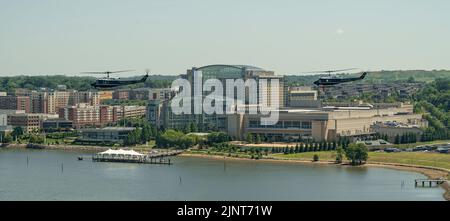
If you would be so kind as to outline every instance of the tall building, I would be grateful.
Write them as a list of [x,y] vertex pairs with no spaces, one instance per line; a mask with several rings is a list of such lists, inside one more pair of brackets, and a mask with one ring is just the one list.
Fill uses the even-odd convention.
[[149,100],[150,96],[150,90],[152,89],[146,88],[140,88],[136,89],[131,89],[128,91],[128,95],[130,100]]
[[73,106],[69,106],[62,108],[59,109],[59,117],[63,119],[69,120],[73,122],[74,127],[78,128],[86,126],[99,126],[101,122],[100,121],[100,106],[93,106],[85,103],[81,103]]
[[[279,107],[284,107],[285,103],[284,94],[285,94],[284,77],[275,75],[273,71],[265,70],[261,68],[247,65],[224,65],[220,64],[218,65],[212,65],[204,66],[199,68],[195,67],[194,68],[187,70],[187,74],[180,77],[187,79],[191,84],[191,93],[193,96],[196,82],[194,80],[196,75],[201,70],[203,83],[208,79],[217,79],[221,81],[224,89],[223,97],[226,98],[226,81],[230,79],[234,80],[239,79],[245,80],[252,79],[256,81],[258,93],[257,103],[262,105],[262,98],[260,95],[261,92],[266,95],[266,105],[273,105],[277,102]],[[278,97],[272,102],[272,89],[271,85],[276,82],[278,80]],[[267,82],[267,87],[263,88],[260,88],[260,82]],[[204,92],[205,97],[210,92]],[[246,95],[248,95],[248,89],[246,89]],[[231,99],[237,99],[236,95]],[[247,99],[245,103],[249,102]]]
[[[228,98],[226,92],[227,80],[236,80],[241,79],[245,81],[249,79],[255,80],[256,88],[244,88],[245,92],[245,97],[243,102],[248,105],[251,101],[248,98],[251,89],[256,89],[257,94],[256,101],[259,104],[263,104],[263,95],[265,98],[265,104],[276,107],[276,108],[285,106],[284,90],[284,77],[276,76],[273,71],[269,71],[257,67],[245,65],[209,65],[200,68],[194,67],[188,70],[186,74],[180,77],[189,81],[191,86],[191,114],[184,114],[178,115],[173,113],[170,106],[170,100],[159,104],[149,104],[148,109],[149,112],[147,116],[150,122],[156,124],[158,121],[165,128],[183,129],[193,124],[200,130],[212,130],[227,131],[228,124],[226,112],[228,108],[225,101],[229,99],[237,100],[239,96],[235,93],[234,97]],[[223,94],[214,101],[223,103],[223,110],[224,114],[206,114],[202,112],[201,114],[195,114],[194,108],[196,108],[195,100],[199,99],[203,100],[205,96],[208,96],[210,92],[205,91],[199,96],[195,92],[198,82],[195,81],[201,71],[202,77],[202,84],[209,79],[217,79],[223,84]],[[274,92],[271,86],[278,81],[278,90]],[[266,81],[266,87],[262,88],[259,85]],[[272,96],[275,92],[279,94],[274,99]],[[151,116],[160,112],[160,116]],[[235,92],[239,89],[235,87]],[[158,110],[162,107],[161,111]]]
[[147,111],[146,115],[147,119],[152,126],[153,124],[156,128],[160,128],[164,126],[164,121],[163,123],[164,118],[163,111],[164,100],[151,100],[147,106]]
[[96,106],[100,105],[100,96],[99,92],[93,91],[74,91],[69,95],[71,96],[70,98],[69,105],[76,105],[81,103],[85,103],[90,105],[92,106]]
[[290,87],[287,91],[286,98],[287,96],[286,102],[286,106],[289,107],[295,107],[314,108],[319,108],[322,104],[322,103],[318,98],[318,91],[314,90],[310,87]]
[[30,97],[24,96],[15,96],[10,95],[6,96],[0,96],[0,109],[15,110],[23,110],[27,113],[30,113],[31,111],[31,106]]
[[127,118],[141,118],[146,116],[146,107],[144,106],[113,106],[113,121],[116,122],[122,119]]
[[14,127],[21,127],[23,128],[25,132],[29,133],[33,132],[38,131],[42,128],[42,122],[45,120],[50,119],[54,119],[58,118],[58,115],[52,114],[45,114],[25,113],[19,113],[15,114],[9,114],[8,117],[8,125],[10,125]]
[[126,100],[130,98],[129,95],[129,90],[121,89],[113,91],[112,96],[113,99],[121,99]]
[[168,100],[172,98],[175,94],[173,90],[170,88],[153,88],[149,90],[151,91],[150,92],[148,100]]
[[[48,107],[53,105],[53,98],[50,98],[48,92],[42,91],[33,91],[30,93],[31,105],[31,112],[34,113],[49,113]],[[51,103],[49,106],[49,100],[51,100],[50,103]]]
[[102,100],[106,100],[113,99],[113,91],[100,91],[98,92],[99,94],[100,103]]
[[66,91],[31,91],[30,93],[31,105],[32,113],[57,113],[57,112],[59,108],[67,106],[69,103],[71,93]]
[[31,90],[23,88],[16,88],[14,91],[14,95],[17,96],[30,96],[31,94]]
[[104,125],[115,122],[114,117],[114,107],[112,106],[103,105],[101,106],[100,107],[100,122],[103,126]]
[[8,124],[8,117],[6,116],[13,114],[22,114],[26,112],[23,110],[10,110],[0,109],[0,126],[7,126]]

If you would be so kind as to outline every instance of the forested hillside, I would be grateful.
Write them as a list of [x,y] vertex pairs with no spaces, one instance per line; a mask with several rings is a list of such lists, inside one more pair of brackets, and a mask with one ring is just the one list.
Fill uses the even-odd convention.
[[415,109],[416,112],[424,114],[424,118],[428,120],[430,127],[425,135],[429,137],[423,138],[427,140],[436,139],[450,139],[449,129],[450,131],[450,78],[439,78],[434,81],[428,84],[414,96],[415,104],[416,104]]

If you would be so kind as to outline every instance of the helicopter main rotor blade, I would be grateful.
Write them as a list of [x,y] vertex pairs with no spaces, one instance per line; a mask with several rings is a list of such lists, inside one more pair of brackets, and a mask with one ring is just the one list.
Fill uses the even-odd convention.
[[301,73],[330,73],[341,72],[346,71],[359,69],[357,68],[350,68],[348,69],[332,70],[319,71],[303,72]]
[[119,73],[126,72],[135,71],[133,70],[123,70],[119,71],[111,71],[95,72],[80,72],[83,74],[106,74]]
[[135,71],[133,70],[123,70],[119,71],[112,71],[108,73],[117,73],[128,72]]

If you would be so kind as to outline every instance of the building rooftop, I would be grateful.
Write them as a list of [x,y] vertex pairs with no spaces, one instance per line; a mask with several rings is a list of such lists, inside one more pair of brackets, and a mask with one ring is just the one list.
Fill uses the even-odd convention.
[[232,68],[242,69],[251,70],[265,70],[259,67],[248,65],[238,65],[220,64],[214,64],[212,65],[208,65],[197,68],[196,69],[198,70],[210,68],[227,68],[225,67]]
[[80,130],[85,131],[101,131],[103,130],[107,131],[105,130],[114,131],[132,131],[136,129],[135,127],[107,127],[103,128],[85,128]]

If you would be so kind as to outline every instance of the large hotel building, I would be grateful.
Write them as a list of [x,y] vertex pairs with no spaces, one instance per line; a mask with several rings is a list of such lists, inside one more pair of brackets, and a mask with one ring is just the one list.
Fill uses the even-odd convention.
[[[269,82],[274,79],[278,79],[280,83],[278,100],[279,104],[277,111],[279,115],[278,124],[266,126],[260,124],[261,114],[223,114],[219,115],[195,114],[185,114],[177,115],[172,112],[170,104],[171,100],[157,100],[150,102],[147,108],[147,119],[158,128],[183,129],[194,123],[202,131],[210,131],[217,130],[225,132],[236,139],[244,139],[247,134],[260,135],[275,141],[281,141],[305,139],[322,140],[333,140],[342,137],[364,137],[375,133],[370,127],[375,124],[386,122],[395,122],[414,125],[426,125],[420,114],[413,114],[413,105],[400,103],[384,104],[338,104],[332,105],[324,104],[319,100],[317,91],[307,87],[288,87],[283,77],[275,76],[274,72],[251,66],[243,65],[211,65],[188,70],[186,75],[179,76],[188,80],[191,84],[192,95],[194,86],[194,75],[201,70],[203,77],[203,81],[210,78],[215,78],[223,82],[227,79],[254,79],[258,81],[266,78]],[[268,99],[272,91],[266,91]],[[209,95],[207,91],[203,96]],[[195,108],[192,102],[191,108]]]

